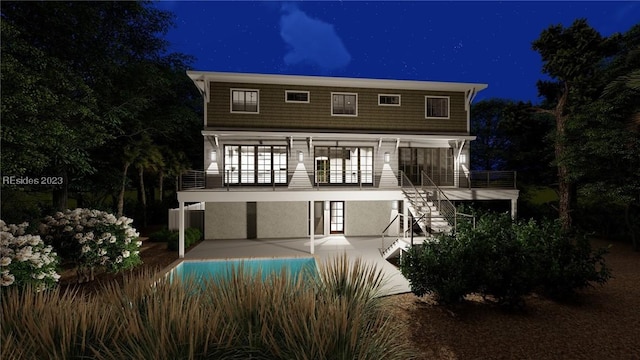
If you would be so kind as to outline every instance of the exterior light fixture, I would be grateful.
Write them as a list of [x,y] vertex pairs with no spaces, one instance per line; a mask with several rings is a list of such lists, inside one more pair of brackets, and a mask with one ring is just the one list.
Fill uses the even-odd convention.
[[390,154],[389,152],[385,152],[384,155],[384,161],[385,163],[389,163],[390,161]]
[[459,161],[461,164],[465,164],[466,162],[466,154],[461,154],[459,157]]
[[298,162],[302,163],[304,160],[304,155],[302,151],[299,151],[298,154]]
[[392,209],[394,210],[398,210],[398,201],[392,201]]
[[217,160],[217,155],[216,150],[212,150],[210,153],[210,159],[212,162],[216,162]]

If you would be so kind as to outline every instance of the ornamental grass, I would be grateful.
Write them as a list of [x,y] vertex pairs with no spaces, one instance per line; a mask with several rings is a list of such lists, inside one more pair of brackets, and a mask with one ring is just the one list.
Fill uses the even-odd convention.
[[321,265],[317,276],[293,276],[284,270],[263,278],[260,272],[251,274],[241,266],[233,270],[228,278],[215,280],[158,278],[151,272],[127,275],[123,284],[109,283],[97,295],[81,296],[74,290],[62,291],[58,289],[41,292],[31,290],[9,291],[2,294],[3,313],[1,334],[2,358],[23,359],[121,359],[125,358],[148,359],[404,359],[412,357],[400,338],[398,327],[379,306],[384,299],[380,297],[384,278],[380,270],[356,260],[352,262],[344,255]]

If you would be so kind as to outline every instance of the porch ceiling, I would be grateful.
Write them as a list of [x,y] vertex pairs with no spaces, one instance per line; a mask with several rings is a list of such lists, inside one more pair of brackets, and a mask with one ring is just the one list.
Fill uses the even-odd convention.
[[221,129],[217,130],[203,130],[202,135],[206,137],[219,138],[225,138],[235,140],[245,139],[246,140],[284,140],[289,139],[295,141],[307,141],[311,138],[314,142],[319,141],[365,141],[388,142],[419,143],[424,145],[439,146],[444,146],[448,147],[450,141],[460,141],[464,140],[469,141],[475,140],[477,136],[449,134],[445,135],[437,134],[428,135],[412,134],[377,133],[313,132],[277,131],[271,132],[244,130],[228,130]]

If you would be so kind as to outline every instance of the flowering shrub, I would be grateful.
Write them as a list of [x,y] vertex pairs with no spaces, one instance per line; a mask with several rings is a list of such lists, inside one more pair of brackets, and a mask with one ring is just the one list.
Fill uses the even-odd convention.
[[132,219],[125,217],[117,218],[112,214],[103,211],[79,208],[56,213],[52,216],[47,216],[40,227],[40,232],[48,243],[52,244],[59,252],[64,261],[76,265],[80,282],[93,280],[94,270],[99,269],[115,272],[131,268],[141,263],[139,248],[142,243],[138,239],[139,234],[131,225]]
[[2,287],[31,285],[40,290],[51,287],[57,282],[60,277],[56,271],[56,267],[58,263],[58,257],[51,246],[46,246],[40,236],[27,234],[25,229],[29,226],[27,222],[17,225],[11,224],[7,225],[4,221],[0,220],[0,265],[1,283]]

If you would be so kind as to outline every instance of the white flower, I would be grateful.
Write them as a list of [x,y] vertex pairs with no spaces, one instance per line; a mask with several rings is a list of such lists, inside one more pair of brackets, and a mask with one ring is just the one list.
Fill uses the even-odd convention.
[[142,245],[142,241],[136,241],[135,244],[137,247],[141,247]]
[[82,232],[84,229],[85,228],[81,225],[76,225],[75,230],[78,232]]
[[21,262],[28,261],[32,256],[32,248],[30,245],[19,250],[16,254],[15,259]]
[[82,252],[83,254],[88,252],[91,251],[91,247],[87,245],[84,245],[82,248]]
[[39,236],[27,235],[28,237],[28,243],[33,246],[35,246],[39,245],[42,241],[40,237]]
[[32,277],[35,279],[41,280],[44,279],[45,275],[46,274],[41,272],[37,274],[34,274],[36,273],[32,274]]
[[122,252],[122,257],[127,258],[130,256],[130,252],[127,250],[126,250]]
[[0,266],[6,266],[10,265],[12,261],[10,257],[4,257],[0,259]]
[[63,232],[69,232],[73,231],[73,228],[71,226],[67,225],[63,230]]
[[15,276],[11,274],[4,274],[3,272],[2,276],[1,285],[4,286],[9,286],[13,284],[15,280]]
[[121,263],[123,261],[123,257],[122,256],[118,256],[115,261],[115,263]]
[[74,238],[78,240],[82,239],[84,235],[83,234],[79,232],[80,233],[76,233],[74,237]]
[[115,243],[117,239],[115,236],[111,236],[110,241],[108,242],[112,243]]

